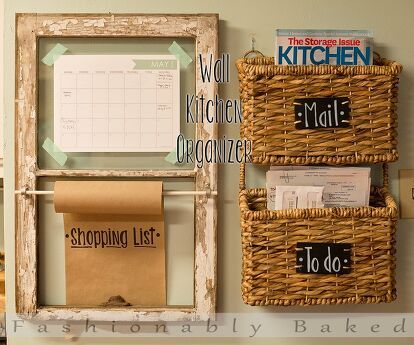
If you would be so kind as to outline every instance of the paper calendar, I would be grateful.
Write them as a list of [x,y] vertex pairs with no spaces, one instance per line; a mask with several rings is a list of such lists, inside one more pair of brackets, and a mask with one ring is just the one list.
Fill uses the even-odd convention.
[[63,55],[54,63],[54,141],[64,152],[169,152],[174,148],[176,139],[180,132],[180,102],[179,61],[172,55]]

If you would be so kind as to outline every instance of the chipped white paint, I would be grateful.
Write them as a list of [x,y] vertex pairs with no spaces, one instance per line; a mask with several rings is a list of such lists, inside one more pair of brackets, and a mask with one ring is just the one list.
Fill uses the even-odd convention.
[[74,169],[68,170],[42,170],[44,169],[36,171],[36,176],[63,177],[185,177],[192,178],[196,177],[196,172],[193,170],[125,170],[83,170],[85,169],[78,170]]
[[[22,72],[23,66],[20,66],[19,71],[19,81],[22,81]],[[20,47],[18,50],[19,59],[21,60],[22,58],[22,50]]]
[[77,19],[64,19],[62,20],[55,21],[51,20],[44,20],[42,24],[43,27],[49,31],[56,35],[62,35],[63,31],[63,30],[67,30],[69,24],[77,25],[78,21]]
[[131,307],[127,307],[120,309],[114,308],[110,309],[80,308],[44,307],[39,307],[35,316],[30,319],[41,321],[44,320],[71,320],[76,321],[90,319],[88,320],[112,321],[123,321],[127,322],[136,321],[154,322],[159,321],[200,321],[201,319],[198,313],[196,313],[194,309],[179,309],[175,308],[161,309],[149,311],[135,309]]
[[186,32],[195,32],[196,28],[196,27],[195,23],[187,23],[189,24],[184,24],[182,27],[182,29]]
[[152,18],[146,17],[148,18],[139,17],[141,18],[134,19],[133,22],[135,24],[141,25],[146,24],[159,24],[167,23],[167,21],[168,21],[166,17],[162,17]]
[[[16,93],[15,98],[19,100],[16,107],[16,181],[15,189],[36,190],[36,181],[38,176],[54,177],[174,177],[195,177],[196,190],[217,190],[217,164],[205,164],[202,169],[187,170],[146,171],[126,170],[38,170],[37,165],[37,89],[37,66],[36,62],[38,37],[108,37],[112,36],[133,37],[190,37],[195,38],[197,54],[218,56],[218,16],[209,14],[169,15],[165,14],[151,15],[80,14],[76,15],[48,14],[19,14],[17,18],[16,32],[17,36],[16,49]],[[45,320],[81,320],[88,319],[109,321],[116,320],[163,321],[204,320],[214,316],[216,300],[216,246],[217,208],[216,197],[196,196],[195,227],[195,260],[194,307],[142,308],[127,307],[119,309],[106,308],[41,307],[37,303],[37,228],[36,197],[32,195],[18,195],[16,209],[16,311],[24,317]],[[213,100],[218,86],[214,83],[202,83],[199,66],[196,66],[196,94]],[[217,138],[217,124],[199,123],[196,127],[196,138],[201,139]],[[199,58],[194,63],[199,64]]]
[[93,26],[95,27],[99,27],[101,28],[105,26],[105,24],[106,20],[103,18],[99,19],[87,19],[83,20],[84,25],[85,27],[89,27]]

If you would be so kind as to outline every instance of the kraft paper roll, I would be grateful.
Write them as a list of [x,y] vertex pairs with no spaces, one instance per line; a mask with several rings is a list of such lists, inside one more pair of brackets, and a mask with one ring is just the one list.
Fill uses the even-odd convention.
[[160,215],[162,212],[162,181],[56,181],[54,189],[54,200],[55,212],[60,213],[91,214],[116,214],[153,215]]
[[73,306],[108,306],[109,301],[120,297],[127,304],[150,307],[166,306],[165,243],[165,238],[162,196],[162,182],[124,181],[60,181],[55,183],[55,193],[54,200],[56,212],[62,212],[64,220],[65,260],[66,284],[66,304]]

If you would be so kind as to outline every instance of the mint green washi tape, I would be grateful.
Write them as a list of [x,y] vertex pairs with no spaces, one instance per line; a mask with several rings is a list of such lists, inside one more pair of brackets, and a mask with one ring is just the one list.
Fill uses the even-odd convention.
[[[164,156],[164,160],[171,164],[177,165],[175,164],[181,164],[185,162],[179,163],[178,161],[177,152],[175,147],[165,158]],[[184,144],[184,149],[182,155],[180,155],[179,159],[182,161],[185,154],[186,154],[186,149]],[[181,139],[184,140],[186,139]]]
[[180,65],[184,68],[188,68],[186,67],[193,61],[191,57],[182,49],[176,41],[174,41],[170,46],[168,49],[171,54],[175,55],[178,60],[180,61]]
[[175,148],[163,159],[166,161],[171,164],[175,164],[174,165],[178,163],[177,157],[177,153]]
[[46,138],[42,146],[42,147],[45,151],[49,153],[49,154],[60,166],[64,166],[66,162],[68,157],[67,156],[63,151],[61,151],[59,147],[55,145],[53,141],[49,138]]
[[65,52],[69,49],[64,46],[61,44],[59,43],[55,45],[41,61],[45,64],[49,66],[52,66],[61,55],[65,53]]

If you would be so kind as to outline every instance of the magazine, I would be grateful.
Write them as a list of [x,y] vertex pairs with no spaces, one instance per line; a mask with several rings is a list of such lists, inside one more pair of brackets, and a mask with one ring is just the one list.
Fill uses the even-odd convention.
[[339,65],[371,65],[373,62],[373,35],[371,31],[367,30],[296,30],[276,29],[275,56],[275,64],[280,65],[318,65],[322,64]]

